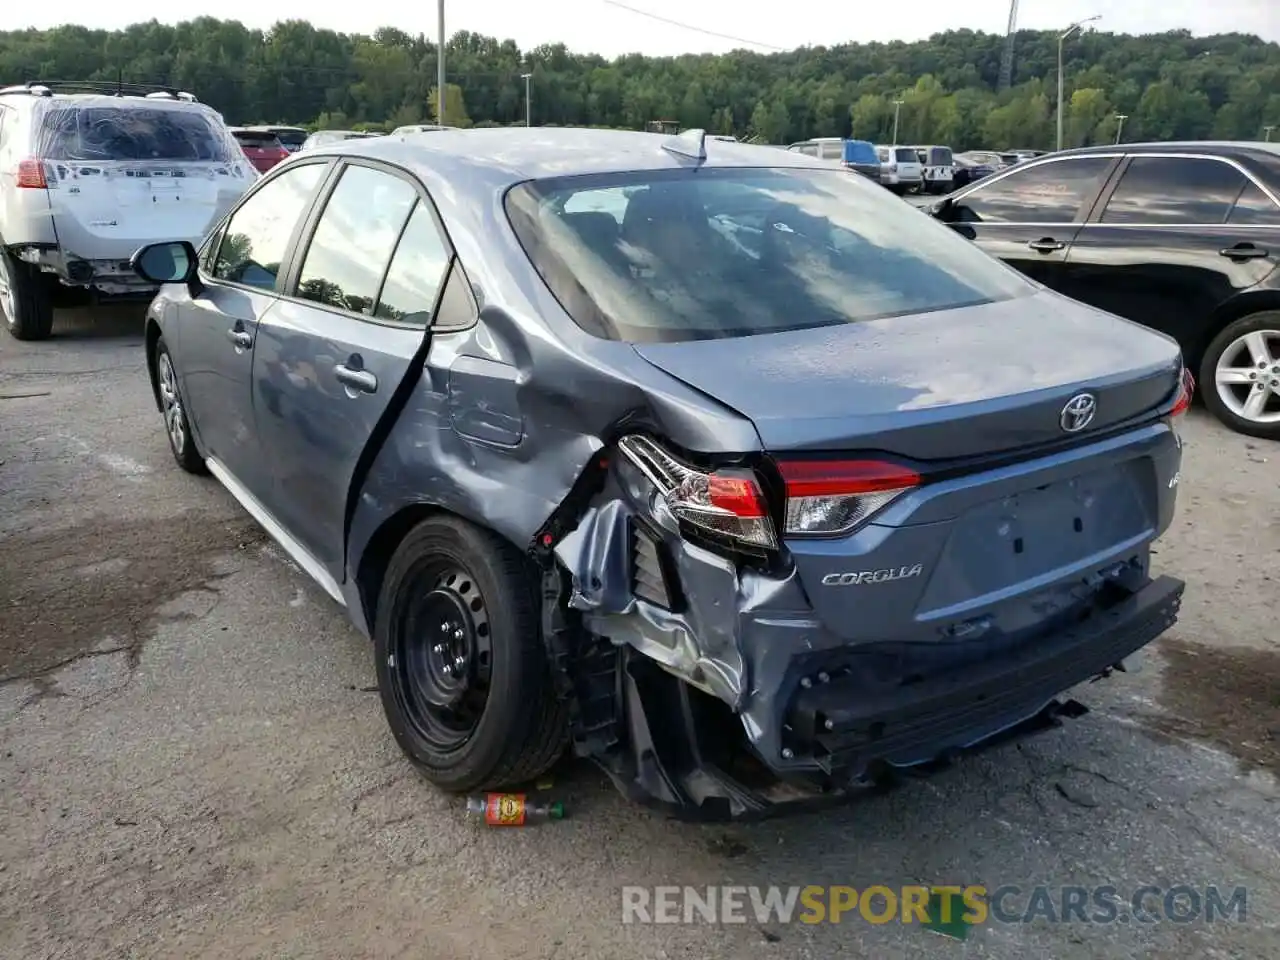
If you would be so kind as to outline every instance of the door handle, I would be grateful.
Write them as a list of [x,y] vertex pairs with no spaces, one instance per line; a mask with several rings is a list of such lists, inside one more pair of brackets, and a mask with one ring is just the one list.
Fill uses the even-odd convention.
[[1244,260],[1264,258],[1269,255],[1269,251],[1265,248],[1258,247],[1248,242],[1243,242],[1219,251],[1219,255],[1235,260]]
[[347,387],[364,393],[371,394],[377,391],[377,379],[374,374],[364,369],[354,369],[342,364],[337,364],[334,368],[336,378]]
[[1051,238],[1043,238],[1043,239],[1028,242],[1027,246],[1031,249],[1041,253],[1048,253],[1064,249],[1066,245],[1064,242],[1058,241]]
[[237,348],[246,349],[252,346],[253,340],[252,335],[242,329],[233,328],[227,331],[227,336]]

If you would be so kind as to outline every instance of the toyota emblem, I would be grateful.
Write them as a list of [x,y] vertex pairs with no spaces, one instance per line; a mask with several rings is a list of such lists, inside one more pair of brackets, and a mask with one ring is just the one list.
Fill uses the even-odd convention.
[[1082,393],[1074,396],[1067,402],[1060,414],[1060,424],[1063,431],[1069,433],[1076,433],[1086,428],[1092,421],[1096,413],[1097,405],[1096,398],[1091,393]]

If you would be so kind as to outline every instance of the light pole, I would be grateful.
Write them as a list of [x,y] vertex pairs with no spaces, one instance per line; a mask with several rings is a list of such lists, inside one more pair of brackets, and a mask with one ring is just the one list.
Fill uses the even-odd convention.
[[1057,102],[1057,137],[1056,150],[1061,151],[1063,147],[1063,106],[1064,94],[1063,53],[1065,40],[1088,23],[1100,20],[1101,15],[1095,15],[1072,24],[1069,28],[1060,35],[1058,47],[1058,79]]
[[526,127],[531,126],[531,84],[532,72],[520,75],[525,82],[526,106]]
[[891,142],[896,146],[898,142],[899,123],[900,109],[904,101],[900,99],[895,99],[893,103],[895,107],[893,133]]
[[1117,131],[1116,133],[1115,144],[1119,144],[1121,140],[1121,135],[1124,121],[1127,119],[1127,115],[1120,114],[1116,114],[1115,118],[1118,122]]
[[438,0],[438,59],[437,82],[438,87],[437,96],[438,101],[437,112],[437,124],[443,126],[445,122],[446,92],[445,47],[446,40],[445,27],[445,0]]
[[1276,127],[1273,125],[1269,125],[1263,127],[1264,133],[1264,137],[1266,142],[1270,142],[1271,138],[1271,134]]

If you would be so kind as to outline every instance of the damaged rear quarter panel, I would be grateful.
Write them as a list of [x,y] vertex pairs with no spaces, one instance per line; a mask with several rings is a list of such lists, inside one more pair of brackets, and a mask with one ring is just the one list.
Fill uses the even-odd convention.
[[598,452],[627,429],[647,429],[689,450],[712,452],[758,451],[760,440],[749,420],[649,365],[627,344],[589,336],[568,318],[533,269],[506,222],[499,189],[494,191],[492,205],[474,204],[448,187],[449,166],[442,163],[436,170],[418,172],[435,199],[477,304],[477,322],[465,330],[433,333],[419,378],[357,489],[348,530],[347,600],[361,630],[372,632],[356,580],[364,553],[378,531],[405,511],[425,506],[443,509],[491,529],[520,549],[527,549]]

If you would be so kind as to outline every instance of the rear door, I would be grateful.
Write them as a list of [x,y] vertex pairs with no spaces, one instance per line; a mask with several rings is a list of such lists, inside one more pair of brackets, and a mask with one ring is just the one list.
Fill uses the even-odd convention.
[[[1173,335],[1194,358],[1212,336],[1208,322],[1221,304],[1265,279],[1280,262],[1280,225],[1276,222],[1274,201],[1241,168],[1226,158],[1204,155],[1132,155],[1069,250],[1065,271],[1065,290],[1070,296]],[[1264,223],[1269,213],[1273,224]]]
[[269,504],[272,513],[338,583],[344,579],[344,529],[348,495],[359,461],[391,407],[425,339],[452,253],[432,205],[417,181],[403,171],[369,161],[348,161],[331,180],[327,196],[305,229],[288,280],[287,295],[261,324],[254,359],[254,393],[258,432],[271,460],[274,478]]
[[224,229],[210,241],[201,267],[199,292],[177,305],[176,323],[165,330],[182,381],[183,395],[204,453],[226,468],[253,496],[261,500],[271,481],[255,428],[250,383],[254,350],[260,322],[275,307],[282,262],[314,199],[328,165],[322,162],[298,165],[264,182],[230,217]]
[[1051,288],[1062,289],[1068,251],[1096,197],[1120,157],[1113,155],[1089,155],[1063,158],[1017,167],[960,191],[939,212],[939,218],[976,242],[981,249]]

